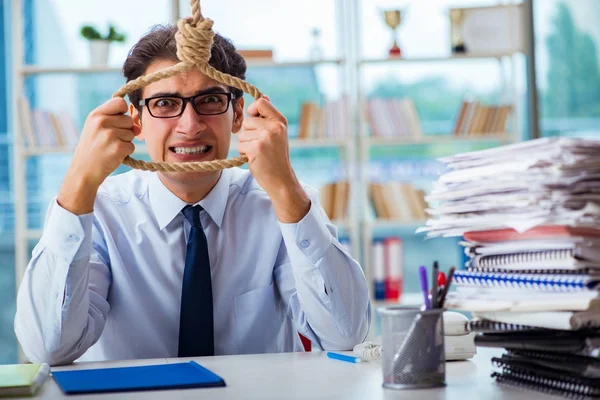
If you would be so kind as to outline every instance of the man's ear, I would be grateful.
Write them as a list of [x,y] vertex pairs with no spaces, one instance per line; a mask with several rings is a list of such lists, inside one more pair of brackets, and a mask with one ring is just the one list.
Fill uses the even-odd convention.
[[234,133],[238,133],[241,129],[244,117],[244,99],[245,98],[241,97],[240,98],[236,100],[233,104],[234,104],[234,118],[233,122],[232,131]]
[[130,104],[129,107],[129,112],[133,120],[133,124],[137,126],[138,128],[137,130],[142,132],[135,137],[143,142],[145,139],[143,133],[141,121],[141,116],[137,109],[132,105],[134,104]]

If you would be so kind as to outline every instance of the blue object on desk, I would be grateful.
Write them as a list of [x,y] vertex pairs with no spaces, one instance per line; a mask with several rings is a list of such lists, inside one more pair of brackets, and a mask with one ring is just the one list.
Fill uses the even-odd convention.
[[113,392],[147,390],[174,389],[227,386],[222,378],[193,361],[182,363],[127,367],[80,370],[60,371],[52,372],[53,377],[65,394],[75,394]]
[[327,352],[327,356],[330,358],[342,361],[344,361],[352,363],[359,363],[363,361],[360,358],[337,353],[329,352]]

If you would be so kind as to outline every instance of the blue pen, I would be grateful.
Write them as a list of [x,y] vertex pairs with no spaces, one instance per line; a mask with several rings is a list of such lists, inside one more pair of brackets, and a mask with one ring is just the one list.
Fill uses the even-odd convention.
[[431,306],[428,294],[429,291],[427,277],[427,272],[425,266],[420,266],[419,271],[420,279],[421,283],[421,287],[423,294],[424,298],[425,308],[427,310],[431,309]]
[[327,352],[327,357],[338,360],[353,363],[358,363],[362,362],[362,359],[352,356],[330,352]]

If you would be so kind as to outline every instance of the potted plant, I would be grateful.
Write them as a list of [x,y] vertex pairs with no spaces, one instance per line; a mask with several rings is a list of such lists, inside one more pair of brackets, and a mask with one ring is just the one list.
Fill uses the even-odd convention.
[[109,48],[111,42],[125,42],[126,37],[123,33],[119,33],[113,25],[109,25],[109,30],[107,35],[103,37],[97,29],[90,25],[86,25],[81,28],[81,36],[89,41],[90,45],[90,61],[92,66],[104,66],[108,65]]

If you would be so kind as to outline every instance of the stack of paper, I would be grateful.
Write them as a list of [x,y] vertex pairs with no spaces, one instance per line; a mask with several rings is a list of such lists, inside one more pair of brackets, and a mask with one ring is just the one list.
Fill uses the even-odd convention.
[[448,167],[448,172],[441,176],[426,200],[430,206],[428,212],[432,217],[419,232],[427,232],[429,237],[442,236],[461,236],[464,232],[506,228],[512,228],[519,232],[541,225],[565,225],[581,227],[600,227],[600,140],[565,138],[544,138],[486,150],[461,154],[441,159]]
[[[465,268],[454,273],[453,286],[457,289],[448,295],[445,307],[471,312],[474,318],[471,330],[478,333],[474,340],[478,346],[506,348],[509,353],[495,362],[508,367],[493,376],[500,382],[527,386],[525,365],[539,371],[541,381],[550,382],[557,373],[553,366],[547,374],[534,365],[537,359],[547,359],[557,352],[590,356],[600,348],[600,168],[600,141],[568,138],[548,138],[444,158],[449,170],[440,177],[428,199],[431,218],[421,230],[428,232],[428,236],[463,236],[462,245],[468,258]],[[569,379],[579,381],[586,378],[576,374]],[[511,354],[516,350],[525,350],[526,354]],[[563,381],[558,379],[552,385],[564,385]],[[515,373],[517,367],[525,370]],[[572,390],[570,396],[580,393]]]

